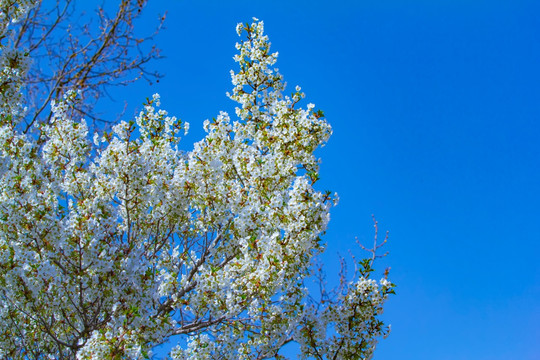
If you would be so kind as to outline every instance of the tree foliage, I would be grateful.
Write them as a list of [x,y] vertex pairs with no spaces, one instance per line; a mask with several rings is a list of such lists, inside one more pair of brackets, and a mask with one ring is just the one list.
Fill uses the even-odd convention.
[[[27,135],[20,125],[25,98],[20,95],[31,79],[28,50],[2,43],[0,126],[0,358],[7,359],[137,359],[152,357],[152,348],[172,338],[177,344],[168,355],[171,359],[284,359],[281,349],[289,342],[299,343],[299,358],[334,359],[370,359],[378,339],[389,331],[378,317],[394,285],[384,276],[379,282],[371,279],[377,243],[370,259],[357,261],[353,280],[342,274],[341,285],[333,292],[322,290],[319,297],[308,293],[307,279],[322,278],[312,260],[324,250],[320,238],[329,222],[329,210],[336,198],[329,193],[315,190],[319,162],[313,152],[327,141],[332,131],[322,112],[309,103],[304,109],[299,104],[304,95],[298,86],[291,96],[284,95],[285,82],[274,66],[278,53],[272,53],[261,22],[256,20],[251,24],[238,24],[237,31],[242,37],[235,60],[240,68],[232,74],[233,90],[227,95],[238,104],[235,118],[224,112],[204,124],[207,135],[188,152],[179,151],[178,143],[189,125],[161,110],[159,96],[154,94],[134,120],[120,122],[108,132],[90,137],[86,121],[71,116],[82,101],[76,91],[68,90],[61,99],[53,100],[50,120],[40,123],[38,136]],[[2,0],[2,40],[8,39],[11,24],[26,17],[34,2]]]

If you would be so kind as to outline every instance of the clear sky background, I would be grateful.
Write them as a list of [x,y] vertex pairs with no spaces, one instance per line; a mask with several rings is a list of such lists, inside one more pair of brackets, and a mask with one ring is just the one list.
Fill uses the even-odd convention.
[[127,101],[126,119],[154,92],[161,93],[163,109],[191,123],[191,133],[183,142],[186,149],[203,136],[202,122],[224,110],[233,113],[234,104],[224,94],[231,89],[229,70],[234,67],[235,23],[250,21],[253,16],[263,19],[274,50],[279,52],[278,66],[292,90],[298,83],[306,93],[307,100],[323,110],[335,131],[327,146],[318,153],[322,158],[320,190],[330,189],[339,193],[341,202],[334,210],[326,240],[328,248],[325,258],[329,278],[335,280],[337,252],[347,256],[347,248],[359,254],[354,237],[369,243],[373,233],[371,213],[379,220],[381,230],[390,230],[389,255],[378,267],[391,266],[391,279],[398,284],[397,295],[389,300],[384,317],[392,326],[392,334],[378,346],[375,360],[453,360],[540,359],[540,274],[538,264],[540,232],[540,3],[536,1],[443,1],[362,1],[221,1],[153,0],[138,25],[143,33],[156,24],[157,15],[167,10],[166,28],[154,40],[166,58],[152,65],[166,76],[153,86],[141,82],[112,93],[117,102],[101,103],[107,113],[119,112]]

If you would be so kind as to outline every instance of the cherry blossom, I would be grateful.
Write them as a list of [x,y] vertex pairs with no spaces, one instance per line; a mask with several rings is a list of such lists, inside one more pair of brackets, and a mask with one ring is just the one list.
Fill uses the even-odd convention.
[[[160,96],[152,96],[135,119],[118,123],[110,133],[90,134],[85,121],[70,120],[69,109],[80,100],[76,91],[68,92],[62,101],[51,104],[54,114],[49,123],[40,126],[36,136],[21,133],[16,121],[17,113],[24,109],[16,93],[24,83],[24,73],[30,63],[21,50],[2,47],[0,77],[11,81],[1,92],[3,100],[0,113],[0,357],[7,359],[140,359],[153,357],[152,349],[169,339],[177,342],[169,354],[171,359],[284,359],[281,348],[292,341],[300,344],[299,358],[336,359],[370,359],[378,339],[390,330],[377,318],[394,286],[386,277],[378,281],[370,278],[373,260],[361,260],[355,278],[344,281],[333,297],[325,296],[318,302],[310,295],[306,283],[316,275],[312,260],[324,250],[321,238],[329,223],[329,212],[338,197],[315,189],[320,161],[313,152],[327,142],[333,130],[315,105],[299,106],[305,96],[297,86],[291,96],[285,95],[283,76],[274,68],[278,54],[272,51],[261,20],[249,24],[238,24],[237,31],[243,40],[236,45],[238,70],[231,72],[233,90],[227,95],[238,104],[234,116],[223,112],[203,124],[207,135],[188,152],[180,150],[179,142],[190,126],[160,108]],[[19,2],[13,14],[2,12],[2,23],[16,20],[31,2]]]

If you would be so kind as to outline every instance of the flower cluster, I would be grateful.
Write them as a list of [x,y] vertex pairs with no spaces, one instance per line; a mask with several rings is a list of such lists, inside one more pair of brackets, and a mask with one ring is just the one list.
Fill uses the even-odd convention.
[[4,38],[9,29],[9,24],[18,22],[27,15],[27,13],[39,2],[36,0],[0,0],[0,40]]
[[8,122],[16,123],[19,116],[24,109],[21,103],[21,89],[30,65],[30,60],[25,49],[19,49],[13,46],[13,42],[10,36],[10,25],[19,21],[36,5],[37,0],[0,0],[0,115]]
[[377,317],[393,285],[384,279],[379,282],[369,279],[369,271],[345,287],[336,299],[318,308],[309,302],[305,282],[311,275],[312,258],[323,250],[320,239],[328,224],[330,207],[336,199],[315,189],[319,162],[313,152],[328,140],[332,129],[312,103],[303,108],[298,105],[304,95],[298,86],[290,97],[283,94],[285,83],[274,66],[276,59],[260,20],[250,24],[238,24],[237,31],[246,39],[237,45],[239,72],[232,72],[233,91],[228,96],[238,103],[236,120],[224,112],[204,124],[207,135],[188,152],[179,151],[180,135],[188,131],[188,125],[160,108],[159,95],[154,95],[135,119],[118,123],[111,132],[94,136],[90,142],[86,123],[71,120],[68,111],[77,97],[76,92],[67,93],[63,101],[52,104],[53,116],[37,140],[19,132],[6,111],[0,114],[0,356],[9,359],[140,359],[152,357],[152,349],[171,337],[179,341],[170,353],[171,359],[241,359],[284,358],[278,351],[291,340],[300,343],[303,357],[361,359],[370,357],[378,337],[386,331]]

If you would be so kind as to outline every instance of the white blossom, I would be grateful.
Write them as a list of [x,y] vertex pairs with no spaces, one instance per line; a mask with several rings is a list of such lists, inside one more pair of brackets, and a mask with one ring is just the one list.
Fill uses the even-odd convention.
[[[332,128],[312,104],[299,108],[300,86],[292,97],[284,96],[285,82],[274,66],[278,53],[272,53],[262,22],[255,19],[252,24],[237,24],[237,32],[246,36],[237,47],[238,72],[231,72],[233,87],[229,97],[238,103],[235,119],[223,111],[214,119],[203,122],[207,135],[188,152],[178,150],[181,132],[185,134],[189,125],[160,108],[160,96],[155,93],[135,119],[118,123],[111,134],[90,135],[85,122],[70,120],[68,111],[77,99],[76,92],[68,92],[63,101],[51,104],[54,114],[49,124],[42,126],[39,141],[21,132],[13,118],[22,105],[16,93],[22,85],[28,62],[23,56],[15,68],[5,65],[21,54],[17,49],[2,48],[0,56],[0,78],[13,80],[13,86],[2,89],[3,102],[0,111],[0,358],[26,359],[26,352],[40,353],[36,358],[92,360],[150,358],[152,348],[170,338],[179,342],[170,353],[172,359],[231,359],[280,358],[279,349],[291,340],[300,343],[301,359],[317,353],[326,358],[350,359],[370,358],[378,338],[388,332],[376,318],[394,285],[385,278],[377,282],[362,273],[332,300],[315,307],[309,300],[305,280],[312,275],[312,259],[323,250],[320,239],[328,225],[330,208],[337,198],[315,189],[320,164],[313,152],[328,140]],[[15,20],[34,3],[21,1],[12,13],[1,12],[1,21]]]

